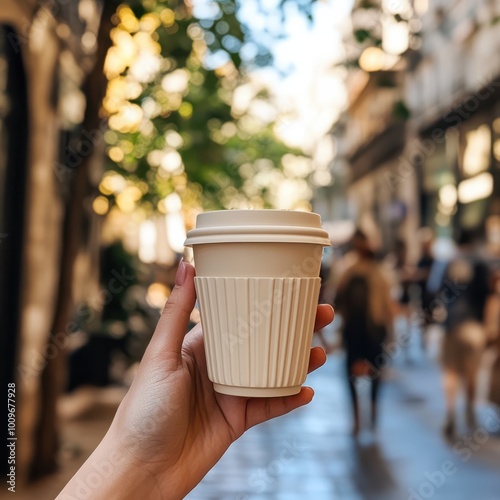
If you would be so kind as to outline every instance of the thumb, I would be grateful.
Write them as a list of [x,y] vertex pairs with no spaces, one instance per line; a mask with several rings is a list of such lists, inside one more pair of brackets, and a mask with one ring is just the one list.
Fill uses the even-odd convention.
[[194,307],[196,299],[196,294],[194,284],[195,268],[181,259],[179,264],[175,279],[175,286],[168,300],[162,313],[147,351],[163,355],[168,353],[180,357],[182,345],[189,323],[190,315]]

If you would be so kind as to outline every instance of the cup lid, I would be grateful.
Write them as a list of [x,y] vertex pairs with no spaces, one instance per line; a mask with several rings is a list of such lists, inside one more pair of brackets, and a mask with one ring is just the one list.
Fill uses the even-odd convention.
[[268,209],[269,210],[222,210],[202,213],[197,216],[196,227],[188,232],[185,245],[190,246],[199,244],[245,242],[273,242],[308,243],[326,246],[331,246],[328,234],[321,226],[321,219],[318,214],[306,212]]

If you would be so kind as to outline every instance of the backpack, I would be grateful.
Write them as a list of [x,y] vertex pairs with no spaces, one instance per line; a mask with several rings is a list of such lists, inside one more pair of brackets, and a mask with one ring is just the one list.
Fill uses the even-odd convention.
[[369,286],[366,277],[362,275],[354,275],[349,280],[345,288],[343,300],[347,318],[356,318],[359,320],[368,321],[369,311]]
[[387,333],[385,326],[374,324],[370,315],[369,305],[370,291],[369,283],[367,277],[363,275],[354,275],[348,281],[342,294],[342,308],[345,314],[344,335],[347,344],[364,344],[369,352],[379,347],[386,339]]

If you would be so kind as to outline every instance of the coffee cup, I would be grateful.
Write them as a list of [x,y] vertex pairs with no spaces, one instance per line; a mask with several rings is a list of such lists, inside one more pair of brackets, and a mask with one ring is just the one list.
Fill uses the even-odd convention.
[[319,274],[323,247],[330,245],[327,231],[322,229],[319,214],[295,211],[271,210],[228,210],[203,213],[197,216],[196,228],[188,232],[185,246],[192,246],[196,271],[195,283],[200,309],[207,363],[208,375],[217,392],[244,397],[272,397],[298,394],[306,378],[320,285]]

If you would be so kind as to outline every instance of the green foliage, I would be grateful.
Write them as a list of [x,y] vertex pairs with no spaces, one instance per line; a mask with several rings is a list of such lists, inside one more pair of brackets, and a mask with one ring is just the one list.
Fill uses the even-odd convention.
[[[364,16],[366,25],[354,26],[352,33],[352,40],[357,46],[357,61],[350,56],[342,65],[347,68],[359,68],[359,59],[363,51],[369,47],[382,47],[381,28],[383,20],[391,18],[398,23],[408,23],[410,18],[415,16],[414,12],[401,14],[397,13],[392,14],[384,11],[381,7],[381,3],[369,0],[361,1],[356,3],[353,9],[353,14],[359,11],[371,11],[372,16]],[[422,36],[416,28],[412,28],[410,23],[409,34],[409,40]]]
[[353,33],[355,39],[357,43],[362,44],[371,39],[372,35],[370,31],[366,29],[355,29]]
[[[136,127],[127,127],[112,118],[121,112],[114,109],[109,110],[112,133],[107,134],[109,149],[120,150],[117,155],[109,154],[108,170],[116,171],[130,184],[138,185],[143,195],[134,202],[150,210],[161,209],[161,201],[169,194],[175,192],[188,204],[200,204],[204,207],[214,209],[227,207],[230,200],[228,193],[248,196],[243,189],[247,180],[242,176],[240,166],[266,158],[277,169],[281,168],[280,159],[291,150],[276,139],[272,131],[272,124],[263,124],[250,132],[244,129],[244,117],[234,117],[230,106],[233,90],[243,81],[240,48],[251,38],[251,33],[237,18],[238,3],[233,0],[218,0],[211,3],[211,15],[204,18],[197,18],[182,1],[138,0],[130,4],[133,15],[127,14],[130,27],[122,18],[125,14],[118,9],[115,21],[118,29],[126,30],[134,40],[148,16],[161,21],[149,34],[153,44],[158,44],[162,67],[151,79],[137,77],[128,64],[119,75],[111,75],[108,97],[113,97],[113,79],[139,82],[141,90],[131,98],[123,98],[121,109],[129,103],[136,106],[135,112],[144,111],[144,117]],[[187,81],[185,86],[174,92],[165,83],[165,76],[183,74]],[[259,47],[256,63],[269,62],[271,56],[265,48]],[[259,193],[264,205],[272,204],[265,189]],[[117,202],[117,193],[103,191],[112,204]],[[310,12],[311,0],[300,4],[305,13]],[[180,166],[174,164],[179,154],[181,159]],[[166,155],[173,161],[165,161]]]
[[376,2],[369,0],[363,0],[359,2],[358,8],[363,9],[373,9],[380,10],[380,5]]

